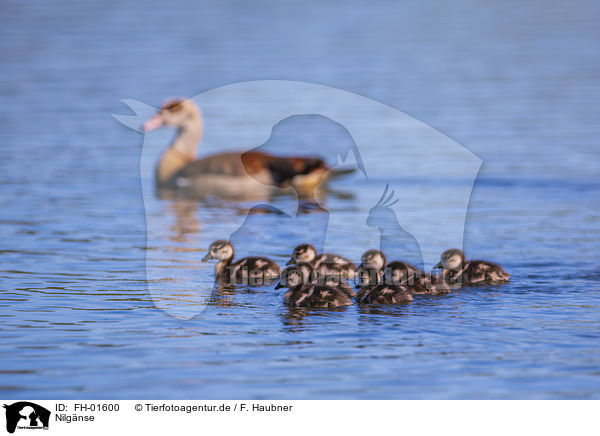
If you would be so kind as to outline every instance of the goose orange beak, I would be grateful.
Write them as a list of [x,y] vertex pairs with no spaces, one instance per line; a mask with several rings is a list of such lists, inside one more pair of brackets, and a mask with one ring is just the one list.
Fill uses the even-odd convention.
[[146,132],[154,130],[164,125],[164,119],[160,113],[157,113],[145,122],[142,128]]

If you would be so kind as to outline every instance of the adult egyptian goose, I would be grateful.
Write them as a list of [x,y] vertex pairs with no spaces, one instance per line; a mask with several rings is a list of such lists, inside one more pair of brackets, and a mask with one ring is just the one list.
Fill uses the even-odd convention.
[[433,268],[441,268],[442,272],[441,276],[450,285],[496,284],[505,283],[509,281],[510,275],[500,265],[490,262],[482,260],[474,260],[466,261],[464,253],[458,249],[450,249],[442,253],[440,262]]
[[156,182],[158,188],[176,190],[189,189],[200,193],[223,194],[265,193],[277,188],[284,188],[292,185],[299,193],[310,192],[320,183],[329,169],[323,160],[317,157],[300,157],[296,156],[280,157],[257,151],[220,153],[199,159],[196,157],[197,147],[203,132],[203,123],[200,108],[191,100],[180,99],[169,101],[152,117],[144,124],[143,129],[149,131],[165,126],[175,127],[178,132],[175,139],[162,155],[156,167]]

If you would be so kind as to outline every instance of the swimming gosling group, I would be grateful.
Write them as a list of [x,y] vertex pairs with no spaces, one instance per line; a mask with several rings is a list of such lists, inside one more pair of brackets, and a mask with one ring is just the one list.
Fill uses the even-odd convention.
[[[401,261],[388,261],[380,250],[368,250],[361,256],[361,264],[357,266],[347,258],[333,254],[319,254],[311,244],[301,244],[295,248],[287,265],[291,265],[282,271],[274,261],[265,257],[247,257],[233,262],[234,252],[232,244],[225,240],[216,240],[210,246],[207,254],[201,261],[218,260],[215,266],[215,279],[222,283],[238,283],[255,286],[262,285],[279,278],[275,289],[288,288],[284,296],[284,303],[289,306],[300,307],[328,308],[353,305],[353,299],[359,304],[404,304],[414,300],[413,295],[423,294],[436,295],[449,293],[451,288],[468,285],[508,283],[510,275],[498,264],[481,260],[466,260],[463,251],[451,248],[442,253],[440,262],[433,268],[441,269],[440,275],[425,272],[411,264]],[[356,278],[357,293],[346,281]]]

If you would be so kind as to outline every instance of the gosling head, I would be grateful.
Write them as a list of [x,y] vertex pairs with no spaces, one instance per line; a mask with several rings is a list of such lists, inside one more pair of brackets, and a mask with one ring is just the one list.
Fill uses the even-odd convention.
[[340,266],[335,264],[329,265],[324,265],[320,268],[317,268],[316,275],[320,283],[324,284],[325,286],[336,287],[341,286],[344,282],[345,278],[347,278],[348,274],[346,270]]
[[370,269],[381,270],[385,267],[386,261],[385,255],[381,251],[372,249],[367,251],[362,255],[361,259],[361,263],[360,267],[362,267],[366,269]]
[[314,270],[311,265],[307,263],[302,262],[295,265],[288,267],[282,271],[280,278],[280,282],[275,286],[275,289],[286,288],[292,288],[306,283],[310,283]]
[[212,259],[215,259],[219,261],[231,260],[234,256],[234,252],[232,244],[228,241],[220,239],[222,240],[217,240],[210,244],[207,255],[202,259],[202,263]]
[[295,247],[295,248],[290,259],[287,263],[287,265],[295,264],[301,262],[305,262],[309,263],[313,262],[317,255],[316,249],[310,244],[302,244]]
[[167,101],[156,114],[152,117],[144,124],[143,129],[145,131],[151,131],[164,126],[169,126],[179,128],[185,128],[189,126],[197,125],[199,120],[201,119],[201,114],[199,108],[192,100],[180,99],[176,99]]
[[402,284],[402,283],[407,281],[414,273],[414,271],[412,267],[406,263],[401,261],[395,261],[388,264],[385,269],[385,279],[387,284],[396,285]]
[[461,250],[457,249],[449,249],[442,253],[440,262],[433,267],[436,268],[442,268],[446,270],[460,270],[462,266],[465,261],[465,255]]

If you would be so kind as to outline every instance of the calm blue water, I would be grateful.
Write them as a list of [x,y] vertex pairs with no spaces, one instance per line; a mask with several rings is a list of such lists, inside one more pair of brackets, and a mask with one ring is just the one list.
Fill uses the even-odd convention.
[[[272,5],[178,0],[171,2],[32,2],[4,1],[0,6],[0,151],[0,355],[0,398],[352,398],[483,398],[600,398],[600,148],[597,143],[600,132],[600,5],[596,2],[503,2],[496,5],[466,0],[438,5],[330,2],[326,5]],[[212,286],[211,266],[197,262],[227,217],[243,214],[244,205],[183,202],[154,199],[148,206],[155,232],[148,239],[139,170],[142,136],[116,122],[110,114],[128,112],[118,100],[131,97],[157,106],[168,96],[190,96],[229,83],[265,79],[293,80],[323,84],[364,95],[404,111],[454,139],[484,160],[468,208],[463,247],[472,256],[497,261],[513,274],[509,285],[463,290],[441,298],[418,298],[408,306],[294,312],[283,307],[281,294],[269,287],[216,294],[204,312],[189,320],[173,318],[155,306],[146,284],[146,252],[158,253],[149,268],[161,272],[172,299],[185,298],[185,292],[209,292]],[[328,215],[313,212],[292,219],[272,214],[253,215],[234,239],[240,255],[267,254],[284,265],[293,245],[308,238],[322,242]],[[326,207],[349,222],[365,212],[361,197],[378,198],[386,181],[411,188],[420,207],[407,208],[406,215],[428,209],[418,190],[453,190],[452,181],[433,177],[414,181],[373,172],[368,182],[358,183],[359,175],[333,182]],[[357,261],[365,247],[360,234],[341,227],[329,243]],[[332,126],[304,121],[332,141],[348,140]],[[445,214],[442,206],[438,231],[430,233],[429,242],[443,236]],[[277,143],[282,154],[294,152],[294,141]],[[374,163],[388,164],[393,157],[383,150]],[[166,132],[153,138],[159,148],[169,141]],[[307,151],[319,151],[319,143],[308,141]],[[274,202],[283,208],[292,200],[281,197]]]

